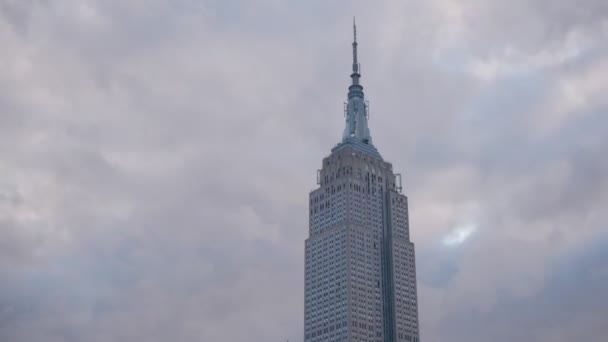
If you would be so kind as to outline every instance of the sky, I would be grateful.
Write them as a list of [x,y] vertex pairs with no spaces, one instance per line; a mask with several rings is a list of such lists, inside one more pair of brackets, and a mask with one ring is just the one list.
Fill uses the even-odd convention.
[[340,140],[344,124],[343,109],[351,67],[352,18],[357,18],[361,81],[370,104],[370,127],[375,146],[403,177],[404,192],[409,198],[411,237],[416,246],[421,337],[424,342],[588,341],[605,342],[608,329],[608,3],[603,0],[406,0],[368,1],[72,0],[0,0],[0,342],[303,341],[304,242],[308,234],[308,194],[316,185],[316,169]]

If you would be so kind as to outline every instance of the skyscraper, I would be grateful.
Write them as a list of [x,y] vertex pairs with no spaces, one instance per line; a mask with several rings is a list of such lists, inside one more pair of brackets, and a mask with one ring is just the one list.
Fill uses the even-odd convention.
[[345,106],[346,125],[341,142],[331,150],[331,154],[323,159],[322,168],[316,172],[318,188],[309,194],[309,236],[305,243],[305,321],[304,342],[363,341],[374,342],[395,341],[419,342],[419,334],[414,244],[410,241],[407,197],[401,193],[401,176],[393,172],[392,165],[383,159],[373,144],[368,125],[369,112],[360,81],[360,66],[357,60],[356,26],[354,28],[352,82],[348,91],[348,101]]

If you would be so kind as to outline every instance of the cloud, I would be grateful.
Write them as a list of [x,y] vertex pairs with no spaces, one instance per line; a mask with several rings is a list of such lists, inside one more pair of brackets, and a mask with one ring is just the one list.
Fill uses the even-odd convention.
[[[607,9],[602,1],[583,2],[522,0],[506,4],[496,1],[388,1],[376,6],[353,1],[351,14],[343,5],[316,1],[305,5],[276,1],[248,2],[136,1],[4,1],[0,2],[0,175],[0,341],[134,341],[301,340],[303,316],[303,242],[307,235],[307,194],[315,185],[315,172],[342,132],[341,106],[348,82],[352,14],[357,15],[365,94],[371,101],[371,131],[379,151],[404,175],[405,194],[409,195],[412,237],[417,246],[422,334],[427,341],[457,340],[480,341],[513,338],[532,341],[558,341],[563,338],[599,341],[606,333],[600,318],[606,315],[600,290],[605,284],[606,257],[602,254],[606,217],[603,205],[608,199],[606,121],[605,110]],[[475,222],[476,230],[465,243],[447,248],[441,241],[465,222]]]

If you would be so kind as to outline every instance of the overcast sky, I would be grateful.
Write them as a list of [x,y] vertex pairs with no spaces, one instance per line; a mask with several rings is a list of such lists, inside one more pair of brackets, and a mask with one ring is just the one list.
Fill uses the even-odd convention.
[[405,194],[409,197],[412,240],[416,243],[421,331],[423,342],[462,341],[606,342],[608,334],[608,4],[606,0],[395,0],[391,1],[57,0],[0,0],[0,341],[19,342],[303,341],[304,241],[308,234],[308,194],[316,185],[316,171],[342,135],[343,113],[351,65],[352,17],[357,16],[362,81],[370,107],[370,128],[376,147],[403,177]]

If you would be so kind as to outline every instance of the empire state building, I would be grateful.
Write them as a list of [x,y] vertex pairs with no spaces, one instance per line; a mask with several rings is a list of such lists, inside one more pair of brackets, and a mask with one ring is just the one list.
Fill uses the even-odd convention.
[[346,123],[341,142],[331,150],[331,154],[323,159],[322,168],[316,172],[318,188],[309,194],[309,236],[305,243],[305,342],[363,341],[372,342],[399,341],[420,342],[414,244],[410,241],[407,197],[402,192],[400,175],[393,172],[392,164],[384,160],[372,142],[368,121],[368,107],[360,81],[360,66],[357,60],[356,26],[354,28],[352,82],[348,89],[348,101],[345,106]]

